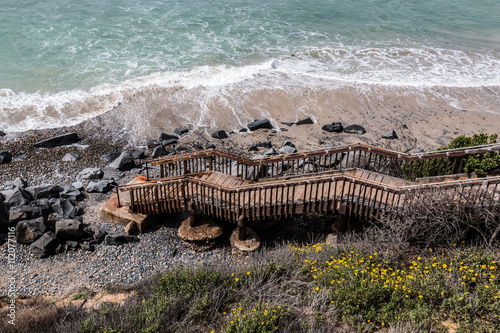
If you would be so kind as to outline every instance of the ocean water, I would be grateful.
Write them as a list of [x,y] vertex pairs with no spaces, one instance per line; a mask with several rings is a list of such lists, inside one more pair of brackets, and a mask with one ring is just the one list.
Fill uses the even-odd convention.
[[456,108],[500,113],[500,2],[493,0],[351,0],[275,0],[271,1],[211,0],[176,1],[172,0],[44,0],[20,0],[0,3],[0,129],[15,131],[72,125],[119,107],[126,117],[144,121],[147,126],[173,126],[183,123],[193,127],[237,127],[258,116],[268,116],[274,119],[296,118],[305,115],[319,116],[332,105],[327,96],[341,101],[349,98],[362,99],[366,105],[389,99],[410,101],[413,106],[435,103]]

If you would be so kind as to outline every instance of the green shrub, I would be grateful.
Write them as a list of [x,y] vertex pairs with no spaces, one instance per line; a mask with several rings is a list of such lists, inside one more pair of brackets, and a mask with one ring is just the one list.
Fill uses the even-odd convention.
[[[406,179],[413,179],[421,177],[430,177],[465,172],[470,174],[474,173],[479,177],[484,177],[491,171],[500,168],[500,155],[496,152],[485,152],[485,153],[462,156],[431,159],[407,162],[402,165],[403,174]],[[445,150],[483,145],[496,143],[498,134],[488,135],[480,132],[469,137],[463,135],[455,138],[447,145],[439,148],[438,150]]]

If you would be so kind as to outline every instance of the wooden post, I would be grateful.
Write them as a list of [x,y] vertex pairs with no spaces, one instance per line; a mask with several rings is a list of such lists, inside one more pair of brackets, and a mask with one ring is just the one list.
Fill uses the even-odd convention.
[[239,219],[238,217],[238,238],[241,242],[242,241],[246,240],[247,234],[247,229],[246,231],[247,224],[247,220],[243,215],[240,215]]

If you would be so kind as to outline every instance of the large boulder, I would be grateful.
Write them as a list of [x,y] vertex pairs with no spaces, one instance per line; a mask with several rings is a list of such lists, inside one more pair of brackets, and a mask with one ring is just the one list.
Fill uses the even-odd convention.
[[11,225],[15,225],[18,221],[25,220],[34,219],[42,216],[42,210],[40,207],[24,206],[16,206],[11,208],[9,212],[9,222]]
[[138,236],[132,235],[106,235],[104,240],[104,244],[107,245],[112,245],[117,246],[125,244],[132,242],[138,242],[139,240]]
[[78,200],[82,195],[81,191],[76,188],[72,185],[68,185],[61,188],[59,194],[60,198],[64,199],[68,199],[74,201]]
[[395,131],[393,130],[387,133],[382,136],[383,139],[398,139],[398,137]]
[[299,125],[312,124],[314,123],[312,119],[308,117],[308,118],[301,120],[298,121],[294,124]]
[[0,164],[4,164],[8,163],[12,161],[12,154],[6,151],[0,151]]
[[83,230],[83,225],[80,221],[71,219],[64,219],[56,222],[55,227],[55,233],[58,238],[64,240],[68,240],[77,241],[81,239],[84,235]]
[[173,139],[178,140],[179,138],[178,136],[166,134],[164,133],[162,133],[159,138],[159,142],[161,142],[165,140]]
[[24,188],[28,187],[28,183],[22,178],[21,177],[17,177],[12,183],[13,186],[17,188],[26,189]]
[[323,125],[322,130],[329,132],[341,133],[344,129],[342,123],[340,122],[335,122],[335,123]]
[[224,139],[228,137],[228,135],[224,130],[220,130],[212,134],[212,137],[218,139]]
[[109,165],[109,167],[117,169],[121,171],[126,171],[135,168],[136,166],[134,159],[131,153],[127,151],[125,151],[116,159]]
[[177,128],[179,129],[175,129],[174,132],[176,134],[180,136],[189,132],[189,129],[183,128]]
[[117,152],[112,152],[101,156],[100,159],[106,162],[110,162],[114,160],[119,157],[121,153]]
[[78,211],[78,208],[73,205],[70,200],[66,199],[58,199],[52,206],[53,211],[60,217],[63,218],[71,218],[77,215]]
[[7,191],[6,195],[5,196],[5,204],[10,207],[17,206],[22,206],[28,204],[31,200],[31,196],[25,191],[21,188],[17,187],[15,189]]
[[115,186],[115,181],[111,180],[101,180],[103,181],[96,182],[90,181],[86,189],[86,192],[91,193],[107,193],[112,190],[114,184]]
[[80,141],[80,139],[77,133],[73,132],[74,133],[69,133],[57,136],[44,140],[38,142],[34,144],[35,147],[48,148],[52,148],[61,146],[66,145],[73,144]]
[[91,242],[91,243],[95,244],[99,244],[103,242],[105,238],[108,234],[106,231],[99,229],[95,230],[94,229],[93,238]]
[[0,137],[4,137],[6,134],[4,131],[0,130]]
[[165,139],[167,140],[163,140],[160,142],[162,146],[167,146],[179,143],[177,139]]
[[152,154],[152,158],[155,158],[163,156],[168,155],[168,153],[166,149],[165,149],[163,145],[159,145],[153,150]]
[[255,144],[256,147],[263,148],[272,148],[272,144],[271,141],[261,141],[263,142],[259,142]]
[[260,129],[272,129],[273,127],[269,120],[265,119],[261,119],[263,120],[255,120],[247,126],[250,131],[254,131]]
[[130,152],[132,153],[131,154],[134,159],[144,159],[146,157],[145,152],[146,151],[140,150],[134,150]]
[[8,217],[7,210],[4,204],[3,196],[0,193],[0,232],[5,232],[8,224]]
[[272,148],[270,149],[263,154],[266,157],[277,155],[278,155],[278,154],[274,148]]
[[18,243],[25,244],[31,244],[39,238],[46,232],[46,228],[43,217],[38,218],[19,222],[16,227],[16,239]]
[[40,185],[32,186],[26,188],[25,190],[29,193],[34,200],[40,199],[43,198],[55,198],[59,197],[59,186],[51,184],[44,184]]
[[283,154],[291,154],[297,152],[297,149],[295,147],[289,146],[283,146],[280,150],[279,148],[279,152]]
[[59,242],[53,232],[49,231],[44,234],[37,240],[33,243],[29,247],[32,253],[40,258],[44,258],[49,256],[55,254],[57,249],[59,245]]
[[[52,213],[52,204],[58,199],[51,199],[44,198],[33,201],[28,205],[32,207],[37,207],[41,209],[42,211],[42,216],[46,217]],[[53,202],[50,201],[52,200]]]
[[110,167],[106,167],[102,170],[104,171],[103,179],[106,180],[112,180],[117,181],[121,179],[125,176],[125,174],[119,170],[115,168]]
[[90,180],[101,179],[103,176],[103,171],[99,168],[88,168],[84,169],[78,174],[76,178],[81,181]]
[[350,125],[346,127],[344,127],[344,132],[352,134],[357,134],[361,135],[366,133],[366,129],[363,127],[359,125]]

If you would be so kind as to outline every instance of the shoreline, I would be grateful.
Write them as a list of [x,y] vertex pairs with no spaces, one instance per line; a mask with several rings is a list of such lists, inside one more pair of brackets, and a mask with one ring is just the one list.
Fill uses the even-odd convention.
[[[82,285],[94,292],[102,291],[107,283],[129,284],[184,263],[208,262],[237,264],[238,258],[231,255],[227,240],[210,252],[198,253],[187,248],[177,236],[176,228],[181,222],[175,219],[152,231],[139,235],[141,241],[117,247],[97,244],[93,253],[80,250],[55,255],[45,259],[38,259],[30,253],[27,246],[17,246],[18,272],[16,277],[20,294],[30,295],[61,296]],[[142,149],[151,153],[151,149],[146,148],[149,140],[159,138],[155,131],[172,134],[176,127],[153,130],[148,137],[142,137],[124,128],[127,122],[120,116],[119,108],[75,126],[44,130],[33,130],[21,133],[10,133],[0,139],[0,150],[11,151],[14,161],[0,166],[0,187],[20,176],[31,185],[50,183],[65,185],[75,181],[76,174],[87,167],[103,168],[110,163],[99,159],[102,155],[127,149]],[[181,145],[191,148],[192,144],[215,144],[216,148],[249,157],[264,153],[268,148],[261,148],[256,152],[248,152],[249,145],[269,140],[277,151],[285,141],[293,141],[298,151],[315,150],[330,146],[335,146],[362,142],[375,145],[394,144],[401,140],[384,140],[379,137],[393,129],[401,136],[401,126],[405,124],[413,131],[412,135],[419,139],[417,148],[435,149],[459,135],[469,135],[494,128],[500,121],[500,115],[475,113],[471,114],[460,110],[453,110],[444,115],[431,110],[418,120],[384,125],[384,118],[356,122],[363,114],[352,115],[353,122],[343,125],[360,124],[366,127],[367,133],[363,135],[329,133],[321,130],[321,126],[339,119],[339,115],[316,118],[314,124],[290,126],[279,124],[285,130],[276,132],[263,129],[250,133],[231,134],[227,139],[219,140],[208,135],[216,129],[191,131],[180,137],[177,147]],[[89,194],[78,205],[84,210],[83,221],[89,227],[113,233],[124,233],[124,226],[100,223],[98,215],[99,207],[111,194]],[[35,141],[73,131],[78,133],[82,140],[77,144],[47,149],[32,147]],[[129,171],[119,184],[124,184],[144,171],[140,168]],[[69,152],[80,154],[80,159],[75,162],[61,162],[62,157]],[[447,130],[454,126],[456,130],[461,121],[469,124],[460,132]],[[286,232],[282,235],[277,233],[276,241],[290,239]],[[1,255],[0,268],[6,265],[6,255]],[[2,290],[5,290],[5,270],[2,270]],[[289,115],[279,121],[294,120]],[[0,249],[5,254],[7,244],[3,244]],[[297,225],[291,234],[302,230]],[[272,244],[273,238],[267,238],[268,244]],[[432,125],[432,121],[439,121],[438,125]]]

